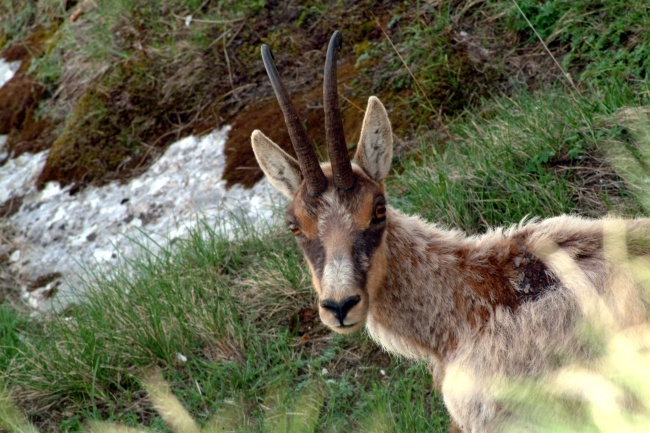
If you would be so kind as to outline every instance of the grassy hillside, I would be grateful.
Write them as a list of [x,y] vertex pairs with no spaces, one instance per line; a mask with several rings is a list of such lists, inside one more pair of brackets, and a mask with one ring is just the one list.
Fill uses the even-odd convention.
[[[268,42],[307,119],[308,131],[321,146],[322,115],[309,110],[310,101],[318,101],[324,44],[334,28],[343,30],[346,46],[341,68],[344,113],[352,152],[366,97],[375,93],[385,101],[397,134],[395,168],[388,180],[390,204],[433,221],[478,234],[490,226],[565,213],[638,215],[649,211],[640,193],[647,175],[646,154],[626,114],[630,108],[647,108],[650,55],[650,8],[645,2],[555,1],[418,2],[411,4],[374,1],[310,2],[127,0],[83,2],[53,0],[24,2],[5,0],[0,6],[5,57],[25,46],[30,64],[19,77],[39,93],[21,108],[26,115],[5,125],[15,151],[52,147],[43,181],[71,175],[80,185],[132,176],[176,137],[228,122],[236,126],[227,152],[233,167],[250,164],[249,121],[258,112],[265,130],[279,115],[259,59],[258,45]],[[32,318],[15,304],[0,304],[0,380],[7,392],[0,400],[0,429],[19,431],[20,411],[41,431],[82,431],[101,419],[160,432],[172,430],[147,396],[143,379],[160,373],[199,427],[216,419],[231,420],[235,431],[445,431],[449,420],[425,366],[387,356],[361,332],[351,336],[334,335],[319,323],[307,268],[290,234],[273,226],[258,232],[243,220],[235,233],[206,226],[157,253],[126,260],[107,274],[88,273],[85,302],[48,317]],[[27,132],[38,122],[45,122],[35,138]],[[82,161],[102,160],[95,173]],[[295,413],[310,413],[307,425]],[[128,156],[135,165],[121,171]]]

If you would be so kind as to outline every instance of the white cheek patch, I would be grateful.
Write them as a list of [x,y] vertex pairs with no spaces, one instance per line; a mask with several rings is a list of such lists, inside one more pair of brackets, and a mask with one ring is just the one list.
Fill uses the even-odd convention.
[[327,297],[336,297],[336,293],[342,293],[350,289],[355,289],[354,267],[350,257],[346,255],[328,260],[324,269],[321,286],[323,290],[323,294]]

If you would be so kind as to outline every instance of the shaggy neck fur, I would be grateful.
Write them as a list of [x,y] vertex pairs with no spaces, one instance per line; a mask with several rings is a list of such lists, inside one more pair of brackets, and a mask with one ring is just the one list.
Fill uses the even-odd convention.
[[385,242],[386,273],[382,282],[371,294],[368,328],[370,335],[388,350],[412,358],[444,362],[465,339],[474,338],[493,316],[515,311],[524,300],[552,283],[544,265],[525,250],[526,230],[521,231],[517,237],[506,237],[502,231],[493,231],[481,237],[468,237],[459,231],[442,230],[413,216],[408,216],[390,208]]

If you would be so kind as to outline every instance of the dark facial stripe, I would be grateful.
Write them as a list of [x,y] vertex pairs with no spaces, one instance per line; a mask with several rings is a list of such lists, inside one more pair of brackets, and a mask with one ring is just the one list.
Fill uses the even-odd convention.
[[377,224],[373,224],[367,229],[356,234],[352,255],[354,263],[359,286],[365,289],[368,273],[373,255],[381,243],[382,236],[386,226],[386,221]]
[[319,281],[322,277],[325,265],[326,251],[320,239],[308,239],[304,236],[297,238],[298,244],[310,262]]

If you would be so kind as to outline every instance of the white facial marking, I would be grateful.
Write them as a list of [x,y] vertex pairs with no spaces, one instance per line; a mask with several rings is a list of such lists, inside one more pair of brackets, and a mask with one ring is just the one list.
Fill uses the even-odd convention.
[[342,255],[331,259],[327,260],[324,270],[322,280],[322,285],[324,292],[328,294],[328,297],[336,297],[336,293],[343,293],[344,294],[350,290],[355,288],[354,271],[353,263],[348,255]]
[[322,195],[322,198],[327,204],[319,218],[319,234],[321,238],[326,237],[331,229],[332,222],[335,222],[335,226],[340,230],[352,231],[352,221],[348,212],[338,196],[333,191],[329,191]]
[[346,293],[356,288],[354,273],[354,265],[348,249],[345,245],[346,237],[352,230],[352,219],[336,194],[329,192],[322,197],[328,204],[327,208],[320,217],[319,226],[321,239],[328,239],[333,249],[328,251],[321,284],[325,297],[331,298],[346,297]]

